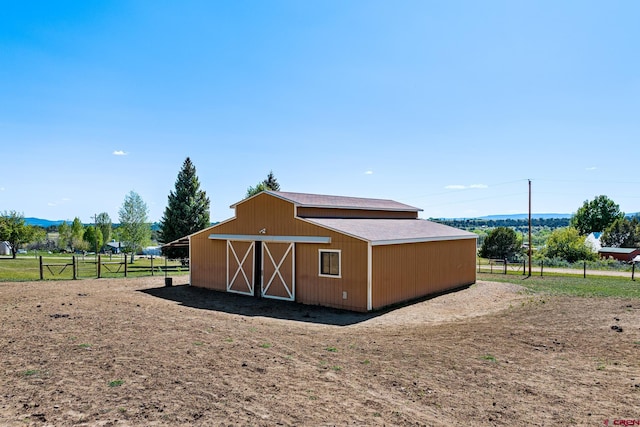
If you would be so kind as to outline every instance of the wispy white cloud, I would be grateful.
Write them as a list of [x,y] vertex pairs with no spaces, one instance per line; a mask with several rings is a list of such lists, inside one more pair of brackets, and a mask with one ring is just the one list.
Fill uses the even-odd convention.
[[375,173],[371,170],[368,170],[363,174],[368,175],[372,175]]
[[0,191],[5,191],[5,187],[0,187]]
[[586,169],[584,170],[590,171],[597,170],[597,167],[593,166],[591,167],[584,168]]
[[111,154],[118,156],[127,156],[125,155],[129,154],[122,150],[116,150]]
[[444,187],[445,189],[454,190],[477,189],[483,189],[488,188],[488,186],[484,184],[477,184],[465,185],[453,184],[451,185],[447,185]]
[[64,197],[66,198],[62,198],[56,201],[51,201],[47,203],[48,206],[53,207],[61,205],[71,201],[71,200],[72,199]]

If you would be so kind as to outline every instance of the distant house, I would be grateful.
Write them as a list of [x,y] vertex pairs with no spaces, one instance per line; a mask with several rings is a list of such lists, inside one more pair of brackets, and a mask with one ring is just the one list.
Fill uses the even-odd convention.
[[619,248],[607,247],[603,247],[597,252],[601,258],[612,258],[621,261],[628,262],[632,262],[638,256],[640,256],[640,248]]
[[123,246],[121,242],[118,242],[114,240],[110,242],[106,243],[106,245],[110,251],[114,254],[119,254],[121,251],[121,249],[124,245]]
[[585,244],[589,247],[591,248],[592,252],[597,253],[599,252],[602,247],[601,240],[601,238],[603,233],[601,232],[591,232],[585,239]]
[[280,299],[357,311],[368,311],[405,301],[470,285],[476,281],[476,234],[418,218],[420,209],[390,200],[265,191],[233,205],[235,216],[214,226],[169,243],[164,247],[190,245],[190,284],[194,286],[257,297]]
[[11,246],[9,243],[9,242],[4,241],[0,241],[0,255],[11,255]]

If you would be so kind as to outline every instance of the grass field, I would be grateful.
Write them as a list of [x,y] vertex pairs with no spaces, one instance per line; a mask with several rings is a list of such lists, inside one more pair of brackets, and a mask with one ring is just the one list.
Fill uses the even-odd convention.
[[[10,257],[0,257],[0,281],[25,281],[40,280],[40,264],[39,257],[34,255],[19,255],[15,260]],[[68,280],[73,278],[72,262],[72,255],[48,255],[43,255],[43,275],[45,280]],[[127,264],[127,277],[134,277],[156,275],[164,275],[165,258],[142,258],[135,258],[134,264]],[[124,277],[123,256],[101,256],[101,277],[108,278]],[[76,255],[77,279],[97,278],[97,258],[92,255],[88,256]],[[167,260],[167,266],[171,275],[179,275],[188,273],[188,268],[183,268],[179,260]],[[153,261],[153,270],[151,269]]]
[[477,273],[478,280],[519,284],[536,293],[544,293],[556,295],[583,297],[609,297],[632,298],[640,298],[640,281],[633,281],[626,277],[604,276],[591,276],[586,278],[563,274],[549,274],[543,277],[535,276],[528,277],[520,275]]

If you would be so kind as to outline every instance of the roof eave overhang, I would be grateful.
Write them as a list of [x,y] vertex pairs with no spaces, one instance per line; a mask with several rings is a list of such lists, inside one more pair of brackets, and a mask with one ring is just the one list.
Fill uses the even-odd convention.
[[208,238],[212,240],[251,241],[273,242],[302,243],[327,244],[331,243],[331,237],[325,236],[296,236],[276,235],[258,234],[254,235],[236,234],[210,234]]
[[377,246],[390,245],[403,244],[422,243],[443,241],[466,240],[477,240],[478,236],[476,235],[472,235],[470,236],[447,236],[425,237],[421,237],[401,239],[394,239],[371,241],[371,246]]

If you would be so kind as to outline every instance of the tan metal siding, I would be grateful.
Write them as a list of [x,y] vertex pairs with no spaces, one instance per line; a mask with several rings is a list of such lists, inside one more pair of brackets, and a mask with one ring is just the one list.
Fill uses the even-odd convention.
[[417,219],[419,213],[415,212],[393,211],[376,210],[356,209],[319,208],[303,207],[298,207],[297,213],[299,217],[312,218],[355,218],[390,219]]
[[[210,234],[233,234],[256,235],[264,228],[267,235],[331,236],[331,244],[316,244],[296,243],[295,248],[295,301],[306,304],[326,306],[357,311],[367,311],[367,243],[363,241],[326,229],[299,219],[294,218],[294,206],[290,202],[264,194],[258,196],[238,205],[235,218],[194,235],[191,239],[192,273],[192,285],[217,290],[226,290],[226,241],[209,239]],[[342,278],[319,277],[319,248],[341,250]],[[277,295],[285,296],[285,289],[279,289],[276,282],[274,289]],[[273,267],[269,267],[263,274],[273,273]],[[347,299],[343,299],[343,294],[346,290]],[[272,247],[278,247],[273,243],[267,243]]]
[[474,283],[476,279],[476,244],[475,239],[431,242],[398,245],[376,246],[372,247],[372,308],[379,308],[392,304],[417,298]]
[[[324,231],[325,235],[330,235],[333,242],[329,245],[296,244],[296,266],[297,288],[296,301],[307,304],[326,306],[357,311],[367,311],[367,243],[337,233]],[[319,253],[321,249],[341,250],[341,278],[319,276]],[[346,300],[342,295],[346,291]]]
[[209,232],[205,231],[191,237],[191,257],[190,261],[191,277],[191,285],[210,289],[226,291],[226,241],[213,241],[208,238]]

